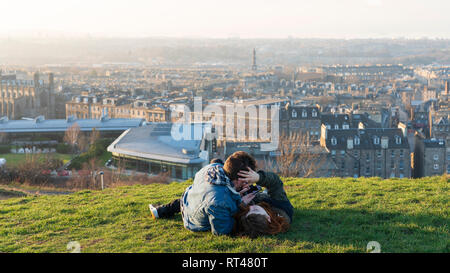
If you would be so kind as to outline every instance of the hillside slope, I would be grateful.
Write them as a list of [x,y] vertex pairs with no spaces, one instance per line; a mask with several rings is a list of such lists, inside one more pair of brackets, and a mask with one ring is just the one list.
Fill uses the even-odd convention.
[[208,232],[194,233],[184,229],[180,216],[167,220],[151,220],[147,204],[163,203],[179,197],[190,182],[166,185],[131,186],[97,191],[84,191],[64,196],[31,196],[0,201],[0,252],[67,252],[67,244],[71,241],[79,241],[82,252],[365,252],[368,241],[380,242],[382,252],[450,252],[449,219],[449,180],[439,177],[416,180],[401,179],[383,180],[377,178],[343,179],[285,179],[286,190],[295,208],[294,219],[290,231],[284,234],[251,240],[246,238],[216,237]]

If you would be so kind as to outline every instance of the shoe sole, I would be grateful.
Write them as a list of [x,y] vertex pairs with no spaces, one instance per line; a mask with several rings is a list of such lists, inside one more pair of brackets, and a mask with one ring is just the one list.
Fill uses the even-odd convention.
[[149,207],[151,214],[152,218],[155,219],[159,218],[159,216],[158,216],[156,208],[154,208],[150,203]]

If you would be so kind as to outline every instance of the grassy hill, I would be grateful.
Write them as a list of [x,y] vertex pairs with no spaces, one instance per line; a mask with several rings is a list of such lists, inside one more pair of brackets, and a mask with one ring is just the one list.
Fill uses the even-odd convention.
[[417,180],[401,179],[382,180],[377,178],[359,179],[285,179],[287,192],[295,208],[293,223],[289,232],[275,236],[264,237],[252,240],[247,238],[217,237],[208,232],[194,233],[184,229],[180,216],[167,220],[151,220],[147,204],[163,203],[179,197],[190,182],[114,188],[103,191],[85,191],[63,196],[31,196],[0,201],[0,252],[67,252],[67,244],[71,241],[79,241],[82,252],[365,252],[368,241],[380,242],[382,252],[450,252],[449,219],[449,181],[441,176]]

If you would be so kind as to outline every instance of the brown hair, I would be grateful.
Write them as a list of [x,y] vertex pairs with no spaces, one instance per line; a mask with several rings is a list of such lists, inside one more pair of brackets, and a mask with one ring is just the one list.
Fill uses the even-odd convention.
[[249,166],[252,170],[256,170],[256,162],[254,158],[249,154],[243,151],[238,151],[229,156],[225,162],[223,169],[231,180],[235,180],[238,179],[238,173],[242,170],[243,170],[247,171]]
[[234,215],[235,223],[233,231],[234,235],[241,236],[247,236],[253,238],[263,235],[271,235],[287,231],[290,225],[288,219],[280,216],[272,209],[270,205],[262,201],[261,203],[256,204],[261,207],[266,211],[270,217],[270,223],[267,219],[266,216],[258,214],[253,214],[246,216],[250,209],[250,206],[242,206],[239,212]]

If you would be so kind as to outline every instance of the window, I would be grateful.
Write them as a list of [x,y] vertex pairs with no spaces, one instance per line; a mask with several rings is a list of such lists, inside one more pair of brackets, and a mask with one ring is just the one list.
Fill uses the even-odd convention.
[[357,135],[354,140],[355,144],[356,145],[360,145],[360,139]]
[[395,157],[395,150],[391,150],[391,157]]
[[297,113],[296,110],[293,109],[292,112],[292,117],[295,118],[297,117]]
[[397,144],[401,144],[401,137],[397,136],[395,136],[396,145]]
[[333,136],[331,139],[331,144],[333,145],[337,145],[337,141],[336,137]]
[[434,154],[433,158],[436,162],[439,158],[439,155],[438,154]]
[[400,152],[400,157],[404,157],[404,150],[402,149],[398,152]]
[[377,150],[376,154],[377,152],[377,157],[381,157],[382,153],[381,150]]
[[339,125],[337,124],[335,124],[335,128],[336,130],[339,129]]
[[399,169],[402,170],[404,169],[404,162],[405,161],[401,160],[399,162]]
[[434,170],[438,170],[439,168],[439,164],[434,164]]
[[312,112],[312,117],[317,117],[317,112],[318,111],[314,110]]
[[343,129],[349,129],[349,125],[347,124],[343,124],[342,128],[343,126]]
[[307,112],[308,111],[304,110],[302,112],[302,117],[307,117]]
[[379,145],[380,144],[380,140],[378,136],[375,136],[374,139],[374,143],[375,145]]

